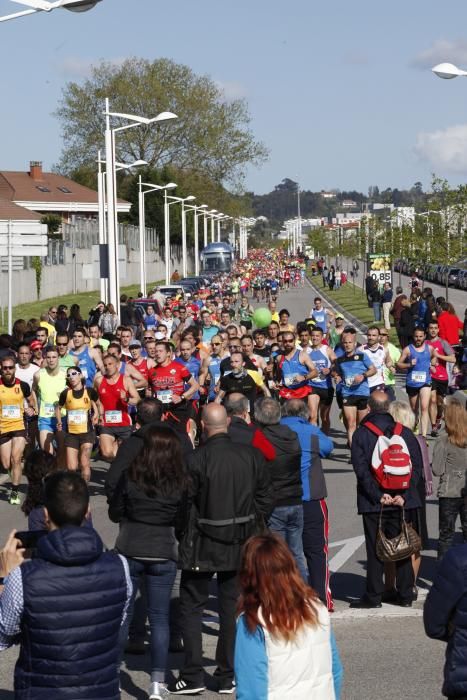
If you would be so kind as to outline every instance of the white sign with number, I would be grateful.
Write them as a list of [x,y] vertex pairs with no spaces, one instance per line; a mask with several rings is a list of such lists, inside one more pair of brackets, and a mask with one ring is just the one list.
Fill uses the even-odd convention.
[[377,271],[371,271],[371,275],[373,279],[377,282],[379,286],[381,286],[388,281],[392,285],[392,270],[379,270]]

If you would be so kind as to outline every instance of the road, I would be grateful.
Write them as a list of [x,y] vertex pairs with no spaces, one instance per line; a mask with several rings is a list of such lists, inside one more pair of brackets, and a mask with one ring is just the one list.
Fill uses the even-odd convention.
[[[424,554],[420,580],[420,600],[410,610],[384,604],[382,610],[369,611],[349,610],[349,601],[363,594],[365,582],[365,553],[361,520],[356,511],[355,478],[351,467],[342,424],[335,409],[332,415],[332,436],[335,446],[332,458],[324,461],[330,516],[330,559],[333,572],[331,583],[336,606],[332,619],[345,670],[343,700],[391,700],[405,696],[413,700],[441,699],[441,691],[444,645],[427,639],[424,634],[422,620],[422,601],[431,582],[436,568],[437,502],[433,497],[427,504],[430,547]],[[93,477],[90,485],[93,520],[105,543],[112,547],[118,528],[107,519],[103,488],[106,466],[97,461],[93,466]],[[147,698],[149,655],[144,656],[126,656],[122,672],[122,698]],[[280,296],[280,306],[290,309],[294,323],[308,315],[314,293],[308,286],[303,289],[294,289]],[[0,487],[0,536],[3,540],[12,527],[25,529],[25,519],[19,508],[7,505],[5,488]],[[204,640],[206,671],[212,675],[217,631],[214,597],[206,620]],[[0,670],[0,700],[13,700],[12,675],[18,649],[11,649],[3,654]],[[176,672],[182,660],[180,656],[171,655],[170,668]],[[209,690],[202,695],[209,700],[220,696]]]
[[[467,291],[448,287],[448,300],[454,307],[458,316],[463,320],[467,304]],[[410,293],[409,283],[410,277],[393,271],[393,288],[400,285],[403,289],[404,293]],[[425,280],[424,287],[430,287],[433,291],[434,297],[446,297],[446,291],[445,286],[441,286]],[[356,282],[359,286],[364,285],[365,268],[364,261],[360,261],[359,275]],[[343,257],[342,269],[347,269],[349,272],[352,268],[352,260]]]

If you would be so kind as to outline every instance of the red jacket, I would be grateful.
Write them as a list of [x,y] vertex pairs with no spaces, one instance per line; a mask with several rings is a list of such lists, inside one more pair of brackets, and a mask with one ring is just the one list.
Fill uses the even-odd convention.
[[439,330],[439,337],[445,340],[451,345],[455,345],[459,343],[459,330],[463,330],[463,322],[455,315],[451,314],[446,311],[442,311],[438,318]]

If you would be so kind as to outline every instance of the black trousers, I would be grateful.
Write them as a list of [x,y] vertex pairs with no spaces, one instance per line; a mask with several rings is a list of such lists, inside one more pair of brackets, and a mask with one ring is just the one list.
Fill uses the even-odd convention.
[[[384,563],[379,560],[376,554],[376,542],[379,519],[379,513],[363,513],[363,521],[367,559],[366,597],[373,603],[380,603],[384,587],[383,578],[384,568]],[[411,558],[395,562],[396,570],[396,585],[401,600],[413,600],[414,577]],[[390,538],[396,537],[401,532],[401,511],[397,510],[385,510],[383,514],[383,530],[386,536]],[[413,521],[413,514],[411,510],[405,510],[406,520]]]
[[464,541],[467,541],[467,510],[464,498],[460,497],[456,498],[452,497],[439,497],[439,530],[438,557],[440,560],[452,545],[454,539],[457,516],[460,515],[461,527],[462,528]]
[[317,593],[319,597],[329,610],[333,610],[333,603],[330,586],[330,577],[328,555],[328,542],[329,526],[327,505],[325,499],[303,501],[303,512],[304,520],[302,540],[304,553],[307,563],[310,585]]
[[[185,663],[180,675],[186,680],[197,685],[203,685],[202,618],[209,596],[209,584],[215,572],[204,572],[182,571],[180,590],[180,617],[185,653]],[[216,652],[217,668],[213,675],[221,681],[232,681],[234,676],[234,652],[236,625],[236,606],[239,593],[236,570],[226,572],[217,572],[218,605],[219,615],[219,634]]]

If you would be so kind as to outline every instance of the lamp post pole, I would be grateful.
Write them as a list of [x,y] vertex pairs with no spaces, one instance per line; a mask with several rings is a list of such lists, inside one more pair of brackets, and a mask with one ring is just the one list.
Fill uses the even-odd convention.
[[116,256],[115,250],[116,246],[115,210],[114,171],[115,170],[113,158],[112,132],[110,126],[109,103],[109,99],[105,98],[106,118],[105,141],[106,165],[107,214],[108,250],[108,300],[114,307],[118,315],[119,303],[117,285],[117,277],[115,260]]
[[145,234],[145,201],[142,186],[142,178],[140,174],[138,183],[139,185],[138,199],[139,205],[139,234],[140,256],[140,289],[144,297],[146,297],[147,290],[146,279],[146,257]]
[[[107,243],[106,236],[105,200],[105,196],[104,177],[102,169],[102,163],[101,152],[99,149],[98,154],[98,213],[99,235],[99,259],[100,261],[103,248],[100,247]],[[108,290],[107,277],[103,277],[100,273],[100,298],[107,304],[109,300],[108,295]]]

